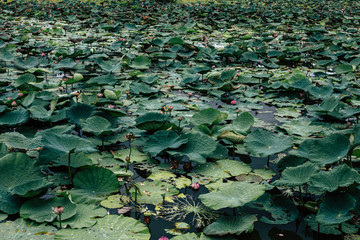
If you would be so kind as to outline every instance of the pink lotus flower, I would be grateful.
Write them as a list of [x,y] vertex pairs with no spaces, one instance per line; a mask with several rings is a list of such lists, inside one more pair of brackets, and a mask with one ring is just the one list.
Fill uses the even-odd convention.
[[232,105],[236,105],[237,104],[236,100],[233,100],[229,103]]
[[169,240],[167,237],[163,236],[162,237],[157,240]]
[[194,190],[198,190],[200,187],[200,185],[196,182],[192,184],[192,189]]
[[114,105],[109,105],[108,108],[113,109],[114,109]]
[[42,53],[41,56],[43,57],[47,54],[44,53]]
[[17,105],[16,101],[14,101],[10,104],[14,107],[18,106]]

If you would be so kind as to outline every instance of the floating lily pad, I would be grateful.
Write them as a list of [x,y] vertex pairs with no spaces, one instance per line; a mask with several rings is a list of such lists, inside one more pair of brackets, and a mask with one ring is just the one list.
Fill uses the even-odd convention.
[[318,168],[315,164],[308,162],[296,167],[289,167],[285,169],[282,173],[281,178],[273,183],[276,186],[284,186],[282,185],[289,187],[300,186],[304,184],[309,182],[310,178],[319,171],[319,166]]
[[100,202],[101,206],[105,207],[106,208],[122,208],[122,207],[130,202],[130,198],[124,195],[116,194],[117,195],[112,195],[110,196],[106,199]]
[[36,222],[28,221],[21,218],[12,221],[7,221],[9,222],[0,223],[0,233],[3,239],[15,239],[34,240],[32,239],[48,240],[53,239],[55,234],[57,230],[56,228],[48,225],[35,223]]
[[254,224],[257,220],[256,216],[254,215],[242,215],[244,216],[223,217],[219,219],[213,223],[204,228],[204,233],[207,235],[216,235],[221,236],[229,234],[234,234],[239,235],[244,232],[252,232],[254,228]]
[[[174,186],[168,183],[163,182],[159,181],[150,182],[144,181],[146,182],[142,182],[138,183],[138,185],[140,193],[137,194],[137,199],[139,203],[143,203],[156,205],[157,204],[163,202],[163,196],[165,197],[169,197],[169,196],[178,194],[179,192]],[[132,199],[135,199],[135,190],[131,189],[130,191],[131,193]]]
[[158,131],[149,137],[145,142],[143,149],[144,151],[149,153],[151,156],[155,156],[168,148],[175,149],[186,143],[187,143],[187,139],[181,139],[174,131],[170,131],[163,130],[159,131]]

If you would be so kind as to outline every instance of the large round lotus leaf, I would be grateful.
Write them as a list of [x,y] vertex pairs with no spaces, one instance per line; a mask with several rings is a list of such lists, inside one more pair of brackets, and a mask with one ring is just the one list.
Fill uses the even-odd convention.
[[91,116],[92,116],[95,110],[95,107],[87,104],[77,103],[68,109],[67,114],[68,119],[69,117],[69,122],[73,123],[79,126],[80,126],[81,120],[85,120]]
[[167,181],[166,180],[168,181],[174,179],[172,178],[176,178],[176,175],[174,173],[164,170],[166,171],[160,170],[156,171],[152,171],[154,172],[146,179],[150,179],[155,181],[156,180],[165,181],[163,180]]
[[[76,206],[76,214],[70,218],[66,219],[67,220],[62,220],[62,227],[65,228],[69,226],[72,228],[81,228],[90,227],[97,223],[97,217],[103,217],[107,215],[107,213],[106,209],[93,205],[79,204],[77,205]],[[61,225],[57,221],[53,223],[53,224],[59,227]]]
[[46,146],[41,150],[39,158],[42,163],[47,163],[64,155],[74,152],[76,153],[79,152],[89,153],[97,151],[96,146],[87,140],[74,135],[66,134],[56,134],[52,133],[42,137],[42,144]]
[[4,212],[8,214],[13,214],[18,213],[23,202],[23,199],[19,197],[16,195],[12,195],[8,192],[4,190],[0,189],[0,211]]
[[[150,159],[148,155],[141,152],[136,148],[132,147],[130,158],[130,162],[133,163],[139,163],[148,161]],[[125,162],[126,162],[126,157],[129,156],[130,150],[129,148],[125,148],[127,149],[122,149],[113,154],[115,159],[119,159]]]
[[[304,218],[306,223],[312,230],[317,232],[318,231],[323,234],[336,235],[341,235],[341,231],[339,229],[339,225],[337,224],[329,225],[319,224],[316,220],[316,216],[314,215],[309,215]],[[353,225],[348,223],[342,223],[341,228],[344,233],[351,234],[357,233],[359,229],[358,226]]]
[[264,129],[256,129],[246,137],[244,141],[244,145],[246,149],[250,154],[255,156],[266,157],[286,150],[292,146],[292,141],[288,137],[282,136],[278,136]]
[[116,195],[112,195],[110,196],[106,199],[100,202],[101,206],[105,207],[106,208],[121,208],[125,205],[129,203],[131,200],[128,196],[117,194]]
[[174,179],[173,178],[173,182],[178,189],[180,189],[190,186],[192,182],[189,178],[185,177],[179,177]]
[[332,134],[332,135],[319,139],[309,139],[300,144],[298,150],[290,152],[294,155],[307,158],[311,161],[320,165],[323,166],[327,164],[331,164],[337,162],[343,158],[348,153],[350,146],[349,140],[346,136],[339,134]]
[[173,240],[197,240],[199,239],[195,233],[188,233],[184,234],[181,235],[177,236],[176,236],[170,239]]
[[281,175],[281,179],[278,180],[273,183],[276,186],[285,186],[289,187],[300,186],[304,184],[309,182],[310,178],[319,171],[319,167],[313,163],[307,162],[299,166],[293,167],[289,167],[284,170]]
[[36,198],[29,200],[22,205],[20,209],[20,216],[25,219],[29,219],[28,218],[37,222],[52,222],[58,215],[54,213],[54,209],[58,206],[61,206],[65,209],[61,216],[62,220],[68,219],[76,214],[76,205],[70,202],[70,200],[66,197],[56,197],[49,199],[40,199]]
[[249,204],[248,206],[257,209],[266,211],[270,213],[272,218],[270,219],[264,216],[261,217],[260,221],[270,224],[287,224],[297,219],[299,214],[297,209],[292,200],[280,195],[276,195],[272,197],[269,193],[266,193],[255,201]]
[[310,185],[314,187],[318,188],[323,191],[326,191],[331,192],[335,191],[340,187],[347,187],[351,185],[355,182],[360,184],[360,174],[356,170],[351,168],[347,165],[346,164],[342,164],[342,165],[336,167],[332,170],[327,172],[323,171],[320,172],[315,175],[312,176],[310,180]]
[[92,167],[94,168],[87,169],[75,175],[74,181],[73,181],[75,189],[71,190],[71,195],[73,200],[77,202],[85,201],[86,202],[90,202],[100,200],[110,193],[118,191],[120,187],[120,185],[116,176],[112,171],[101,167]]
[[179,147],[184,144],[189,140],[185,139],[181,139],[174,131],[170,131],[162,130],[156,132],[147,139],[143,147],[144,152],[148,152],[151,156],[155,156],[165,150],[170,148],[174,149]]
[[75,67],[76,63],[77,62],[75,62],[70,58],[66,58],[55,64],[53,64],[54,68],[57,69],[73,69]]
[[168,129],[170,126],[170,116],[168,115],[163,114],[154,112],[149,112],[135,119],[136,123],[136,127],[142,130],[150,131],[163,130]]
[[19,58],[15,58],[14,60],[14,64],[16,68],[23,70],[27,70],[27,69],[36,67],[40,64],[40,60],[38,58],[34,57],[29,57],[25,59]]
[[[89,156],[89,155],[83,152],[78,152],[80,153],[71,154],[71,157],[70,166],[74,168],[77,168],[85,166],[90,166],[94,165],[94,163],[90,157]],[[60,157],[53,161],[53,166],[68,166],[68,155],[64,155]]]
[[303,119],[299,120],[294,120],[290,122],[284,124],[278,127],[286,130],[288,134],[295,135],[303,136],[306,137],[318,132],[321,132],[323,129],[323,127],[319,125],[312,124],[312,123],[310,120],[306,119]]
[[287,155],[279,161],[277,166],[279,171],[281,171],[287,168],[288,167],[295,167],[300,165],[308,161],[308,160],[309,159],[298,156],[291,155]]
[[229,234],[234,234],[239,235],[244,232],[252,232],[254,227],[254,222],[258,220],[257,219],[255,215],[242,215],[244,216],[239,216],[223,217],[214,222],[206,227],[205,226],[204,233],[207,235],[217,235],[221,236]]
[[119,98],[114,91],[112,91],[107,89],[105,90],[104,91],[104,96],[108,99],[113,100],[117,100]]
[[249,202],[253,201],[263,195],[266,189],[264,185],[246,183],[242,182],[234,182],[222,188],[221,187],[218,191],[200,195],[199,198],[204,205],[212,209],[216,210],[229,207],[231,208],[240,207],[244,205]]
[[1,213],[0,214],[0,221],[6,220],[5,219],[9,216],[7,214]]
[[184,155],[188,156],[191,161],[199,163],[205,163],[207,158],[212,158],[217,159],[226,158],[228,153],[225,147],[219,144],[213,139],[207,135],[191,133],[187,133],[180,137],[183,139],[187,139],[189,141],[183,145],[177,150],[172,151],[168,150],[168,153],[181,156]]
[[137,69],[149,69],[151,65],[151,62],[149,58],[143,55],[136,57],[130,66],[131,67]]
[[14,87],[18,87],[23,84],[28,83],[34,83],[36,82],[36,78],[35,75],[27,73],[22,75],[17,79],[16,79],[14,83],[12,84]]
[[0,224],[0,234],[2,239],[11,240],[35,240],[33,239],[40,240],[52,240],[57,230],[56,228],[48,225],[42,224],[40,225],[34,222],[25,220],[21,218],[19,218],[13,221],[4,222]]
[[196,166],[194,170],[198,174],[199,174],[213,178],[228,178],[230,177],[248,173],[252,170],[250,166],[244,163],[238,161],[232,160],[219,160],[215,162],[214,163],[210,162],[204,164],[200,164]]
[[345,64],[341,64],[336,66],[335,66],[333,70],[338,74],[344,74],[350,72],[354,71],[353,70],[353,67],[351,65]]
[[147,84],[142,82],[132,82],[129,87],[130,87],[130,89],[131,93],[138,94],[147,95],[151,95],[158,92],[158,90],[154,88],[153,88]]
[[52,184],[47,181],[47,178],[41,173],[40,169],[37,165],[37,162],[26,155],[27,154],[16,152],[18,153],[11,153],[6,155],[0,159],[0,189],[8,192],[13,195],[16,194],[21,196],[25,196],[29,194],[34,194]]
[[35,149],[38,147],[42,146],[40,139],[36,138],[28,138],[21,134],[17,132],[7,132],[0,135],[0,142],[3,142],[8,147],[10,147],[20,149],[24,149],[28,150]]
[[[137,184],[137,185],[139,189],[140,193],[137,193],[137,199],[139,203],[150,204],[151,204],[155,205],[163,202],[163,194],[166,198],[167,197],[178,194],[179,192],[174,185],[167,183],[159,181],[155,181],[151,182],[145,181],[146,182],[141,182]],[[132,199],[135,199],[135,189],[131,189],[130,191],[131,193]]]
[[92,116],[82,122],[82,130],[85,132],[90,132],[94,134],[95,135],[99,135],[108,134],[112,132],[111,123],[106,119],[102,117],[98,116]]
[[190,120],[193,125],[201,125],[203,124],[208,126],[211,125],[217,124],[224,120],[228,117],[228,114],[222,112],[218,110],[212,108],[208,108],[200,111],[194,114]]
[[97,64],[99,65],[101,69],[105,71],[110,73],[113,72],[117,71],[118,70],[122,67],[121,62],[119,61],[114,62],[110,60],[111,61],[103,61],[102,59],[98,59],[100,60],[97,60]]
[[117,81],[113,75],[109,74],[107,75],[100,76],[92,78],[90,78],[87,82],[86,80],[86,84],[91,85],[96,85],[100,86],[107,85],[115,85]]
[[316,221],[322,224],[328,225],[335,224],[340,224],[346,222],[354,216],[350,211],[354,209],[357,200],[350,195],[345,193],[333,193],[331,194],[327,194],[320,205],[319,211],[316,216]]
[[236,132],[232,131],[223,131],[218,137],[218,139],[224,139],[229,141],[233,143],[234,144],[239,144],[244,142],[245,136]]
[[140,221],[133,218],[127,217],[123,215],[118,216],[116,215],[109,215],[105,217],[98,219],[97,223],[93,226],[89,228],[79,229],[63,229],[57,232],[55,236],[56,240],[62,239],[67,240],[72,239],[77,240],[81,239],[94,240],[102,239],[111,240],[146,240],[150,239],[149,229]]
[[181,38],[177,37],[174,37],[168,40],[170,41],[166,42],[170,45],[183,45],[184,43],[184,42]]
[[241,112],[238,117],[234,120],[230,126],[231,130],[241,134],[248,134],[250,130],[254,123],[254,118],[250,113],[246,112]]
[[30,115],[28,110],[22,109],[24,108],[20,108],[17,110],[15,110],[8,112],[3,113],[0,117],[0,126],[15,126],[17,125],[26,123],[28,120]]

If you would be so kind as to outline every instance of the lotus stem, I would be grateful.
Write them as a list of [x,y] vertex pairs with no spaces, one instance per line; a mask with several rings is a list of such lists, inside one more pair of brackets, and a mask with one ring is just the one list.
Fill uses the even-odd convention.
[[302,206],[303,204],[303,199],[302,195],[301,186],[299,186],[299,206]]
[[102,147],[103,151],[105,151],[104,140],[104,136],[101,137],[102,141]]
[[72,184],[73,181],[72,176],[70,164],[71,160],[70,154],[71,154],[69,151],[68,156],[68,169],[69,177]]
[[267,166],[269,169],[270,159],[270,154],[267,159]]
[[235,160],[235,144],[233,142],[233,160]]
[[62,223],[61,214],[59,214],[59,222],[60,230],[62,227]]

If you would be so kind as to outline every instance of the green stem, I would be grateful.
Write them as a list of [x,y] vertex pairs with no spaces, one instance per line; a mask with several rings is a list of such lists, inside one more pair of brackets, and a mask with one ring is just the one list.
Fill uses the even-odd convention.
[[303,199],[302,195],[301,186],[299,186],[299,206],[302,206],[303,204]]
[[70,155],[71,154],[69,151],[68,156],[68,169],[69,177],[72,184],[73,178],[72,180],[72,176],[70,164],[71,161],[69,160],[71,160]]
[[270,156],[268,156],[267,161],[267,166],[269,169],[270,160]]
[[62,227],[62,225],[61,214],[59,214],[59,223],[61,229]]
[[233,160],[235,160],[235,144],[233,144]]
[[102,147],[103,151],[105,151],[104,140],[104,136],[102,136]]

